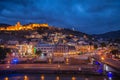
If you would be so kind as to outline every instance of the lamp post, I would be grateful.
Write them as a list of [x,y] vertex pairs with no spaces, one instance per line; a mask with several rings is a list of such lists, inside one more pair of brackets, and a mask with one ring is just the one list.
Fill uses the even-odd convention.
[[57,75],[56,80],[60,80],[60,76],[58,76]]
[[45,79],[44,75],[41,75],[41,80],[44,80]]

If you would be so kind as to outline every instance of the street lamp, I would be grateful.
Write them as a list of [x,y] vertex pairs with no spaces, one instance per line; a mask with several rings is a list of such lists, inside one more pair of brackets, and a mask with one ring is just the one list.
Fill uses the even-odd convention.
[[104,59],[104,57],[101,57],[102,62]]
[[4,80],[9,80],[8,76],[7,78],[6,76]]
[[75,78],[73,75],[72,80],[76,80],[76,76]]
[[66,57],[66,64],[69,64],[69,59],[70,58]]
[[24,78],[24,80],[30,80],[27,78],[29,77],[25,75]]
[[60,80],[60,77],[58,76],[57,75],[56,80]]
[[52,63],[52,59],[50,57],[48,60],[50,64]]
[[44,80],[45,76],[44,78],[44,75],[41,75],[41,80]]

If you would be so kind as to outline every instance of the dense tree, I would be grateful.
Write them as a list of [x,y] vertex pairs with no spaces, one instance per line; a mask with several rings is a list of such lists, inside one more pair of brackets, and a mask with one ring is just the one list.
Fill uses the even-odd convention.
[[114,55],[118,54],[120,52],[116,49],[114,50],[113,50],[110,52]]
[[102,48],[105,47],[106,47],[106,45],[103,41],[102,43],[100,43]]
[[4,48],[4,49],[6,53],[10,53],[11,51],[11,49],[9,48]]
[[37,50],[35,54],[39,56],[43,53],[41,52],[43,51],[39,50],[38,51]]
[[98,45],[96,44],[94,44],[94,49],[97,49],[98,47]]
[[91,42],[89,42],[90,47],[92,45],[94,44]]
[[5,59],[8,52],[10,52],[10,49],[8,48],[4,48],[0,47],[0,60],[1,60]]
[[120,55],[119,52],[119,50],[117,49],[113,50],[109,53],[113,53],[111,54],[114,55],[114,58],[119,58],[120,60],[120,57],[116,55]]
[[116,43],[120,43],[120,38],[118,38],[113,41]]

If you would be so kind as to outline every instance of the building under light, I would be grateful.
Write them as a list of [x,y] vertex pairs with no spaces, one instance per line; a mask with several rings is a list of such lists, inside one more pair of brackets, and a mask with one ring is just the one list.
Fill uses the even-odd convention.
[[39,43],[40,44],[36,45],[36,49],[37,51],[41,50],[43,54],[44,53],[45,53],[49,55],[49,54],[53,54],[54,52],[55,45],[51,44]]
[[18,50],[19,55],[25,56],[26,55],[30,55],[34,54],[34,49],[33,45],[27,44],[23,44],[21,45],[16,45]]

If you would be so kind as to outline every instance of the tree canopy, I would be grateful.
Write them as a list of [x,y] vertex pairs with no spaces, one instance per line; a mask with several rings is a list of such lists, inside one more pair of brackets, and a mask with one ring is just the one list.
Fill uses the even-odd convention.
[[0,47],[0,60],[1,60],[5,59],[8,52],[10,52],[10,49],[8,48],[4,48]]
[[39,50],[38,51],[37,50],[35,54],[39,56],[39,54],[40,56],[42,52],[43,51]]

